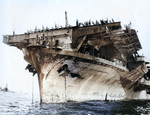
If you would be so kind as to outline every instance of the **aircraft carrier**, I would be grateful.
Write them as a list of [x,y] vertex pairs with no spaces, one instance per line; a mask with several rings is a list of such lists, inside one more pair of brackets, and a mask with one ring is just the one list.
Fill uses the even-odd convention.
[[48,28],[48,27],[40,29],[36,28],[32,32],[31,30],[23,34],[3,35],[3,42],[8,45],[16,47],[22,51],[24,55],[24,59],[29,63],[25,69],[27,69],[34,74],[33,75],[37,74],[38,78],[39,85],[40,91],[40,101],[43,103],[57,103],[71,101],[79,101],[102,100],[112,100],[135,99],[149,99],[150,89],[150,85],[149,81],[150,77],[150,73],[149,66],[146,65],[150,63],[144,61],[144,56],[139,56],[138,51],[142,48],[136,32],[135,30],[130,28],[130,24],[123,29],[121,26],[121,22],[115,22],[113,19],[109,20],[97,20],[94,22],[90,20],[80,24],[77,19],[75,27],[69,25],[66,16],[66,23],[65,27],[57,25],[53,28]]

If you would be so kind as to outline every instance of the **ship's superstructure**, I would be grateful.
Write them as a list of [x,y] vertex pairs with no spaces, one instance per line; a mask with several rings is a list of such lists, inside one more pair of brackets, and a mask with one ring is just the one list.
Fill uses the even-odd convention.
[[[34,31],[31,31],[24,34],[16,35],[4,35],[3,43],[14,46],[22,50],[24,54],[24,59],[29,63],[26,68],[35,75],[37,72],[38,76],[40,89],[41,102],[65,102],[69,100],[77,101],[96,100],[116,100],[128,98],[131,99],[145,99],[150,98],[146,95],[149,93],[149,81],[150,72],[146,65],[148,63],[143,60],[143,56],[139,56],[138,51],[142,48],[137,35],[136,31],[128,26],[123,30],[121,26],[120,22],[108,21],[100,20],[100,22],[96,21],[96,23],[90,21],[83,23],[79,23],[77,19],[76,26],[57,27],[50,29],[48,28],[40,30],[36,28]],[[145,90],[143,98],[141,94]]]

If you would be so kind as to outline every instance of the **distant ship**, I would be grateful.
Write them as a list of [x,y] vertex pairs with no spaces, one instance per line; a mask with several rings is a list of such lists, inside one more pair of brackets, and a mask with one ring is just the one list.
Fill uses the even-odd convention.
[[142,48],[135,30],[131,29],[129,25],[123,30],[121,26],[121,22],[114,22],[114,20],[109,21],[107,20],[102,20],[94,22],[88,21],[83,23],[79,23],[77,19],[76,26],[69,26],[66,15],[66,26],[64,27],[56,25],[55,28],[49,29],[48,26],[45,30],[43,26],[42,30],[35,28],[35,31],[29,31],[23,34],[3,35],[3,42],[8,45],[14,46],[23,51],[24,59],[29,63],[26,68],[35,75],[37,72],[40,91],[40,101],[43,103],[57,103],[71,101],[79,101],[102,100],[112,100],[135,99],[150,99],[149,95],[150,93],[150,84],[148,80],[150,79],[150,68],[146,65],[150,63],[143,60],[144,56],[140,56],[137,51],[138,51]]

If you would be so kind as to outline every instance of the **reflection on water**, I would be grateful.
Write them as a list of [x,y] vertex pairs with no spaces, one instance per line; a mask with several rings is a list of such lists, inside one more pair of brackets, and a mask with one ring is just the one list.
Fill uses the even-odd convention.
[[11,114],[32,114],[37,115],[41,114],[59,115],[90,115],[103,114],[101,115],[110,114],[150,114],[150,101],[145,100],[143,101],[138,101],[134,100],[130,101],[110,101],[112,102],[106,101],[99,101],[81,102],[83,103],[76,102],[72,102],[57,104],[39,104],[38,98],[36,98],[35,97],[34,102],[32,105],[31,95],[23,94],[8,92],[0,92],[0,114],[10,115]]

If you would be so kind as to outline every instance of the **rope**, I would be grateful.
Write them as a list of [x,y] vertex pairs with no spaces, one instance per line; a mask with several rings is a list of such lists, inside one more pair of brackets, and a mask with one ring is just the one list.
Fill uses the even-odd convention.
[[34,101],[34,75],[32,78],[32,105]]

